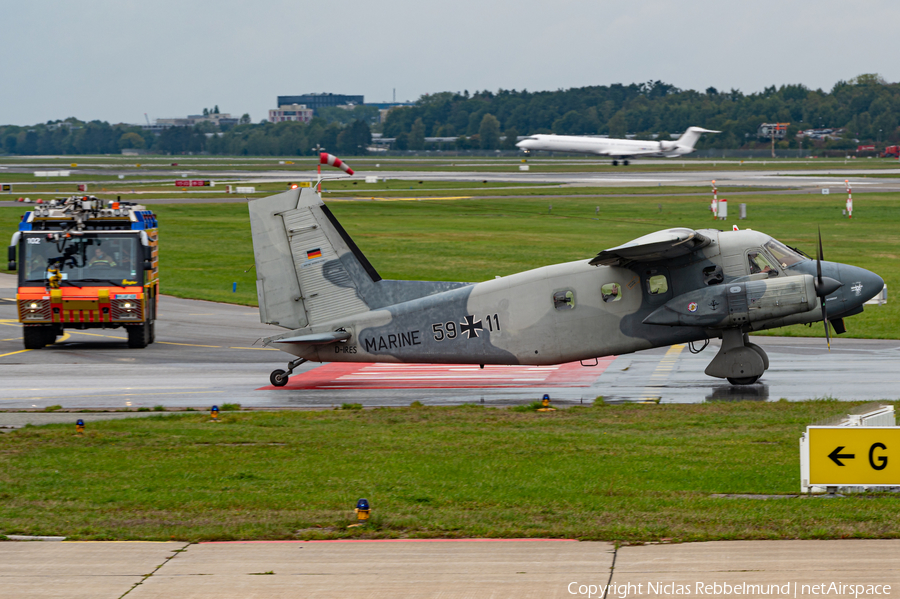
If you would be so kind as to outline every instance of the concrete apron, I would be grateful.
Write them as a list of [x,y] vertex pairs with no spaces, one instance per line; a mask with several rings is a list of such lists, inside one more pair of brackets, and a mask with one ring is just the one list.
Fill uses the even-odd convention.
[[607,597],[656,597],[680,594],[723,596],[863,596],[900,597],[900,540],[762,541],[736,541],[615,547],[611,543],[562,540],[481,540],[297,541],[210,543],[0,542],[0,595],[5,599],[41,597],[90,598],[170,598],[273,598],[386,597],[495,598],[602,597],[610,584]]

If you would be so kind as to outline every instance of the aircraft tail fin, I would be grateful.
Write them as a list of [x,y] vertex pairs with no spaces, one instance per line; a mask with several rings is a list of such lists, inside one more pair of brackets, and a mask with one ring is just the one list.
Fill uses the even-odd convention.
[[250,201],[249,208],[257,277],[257,287],[261,322],[291,329],[300,329],[373,309],[365,300],[360,288],[382,279],[312,188],[297,188],[277,195]]
[[717,133],[720,131],[711,130],[698,127],[689,127],[676,142],[676,146],[692,150],[699,139],[702,133]]

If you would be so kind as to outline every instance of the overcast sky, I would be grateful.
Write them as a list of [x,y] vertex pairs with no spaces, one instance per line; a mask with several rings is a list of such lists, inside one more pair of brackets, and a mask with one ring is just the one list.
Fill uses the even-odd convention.
[[422,94],[443,91],[515,89],[541,90],[661,80],[685,89],[736,88],[750,94],[772,84],[797,83],[829,90],[836,81],[875,71],[890,81],[900,81],[900,63],[894,43],[900,19],[900,2],[883,0],[852,2],[832,0],[727,2],[722,0],[514,1],[457,0],[453,2],[335,0],[277,0],[197,2],[189,0],[93,0],[89,2],[0,0],[0,124],[26,125],[69,117],[133,123],[156,118],[196,114],[213,105],[236,116],[249,112],[254,122],[265,119],[277,96],[319,92],[363,94],[367,102],[390,101],[395,87],[398,101],[415,100]]

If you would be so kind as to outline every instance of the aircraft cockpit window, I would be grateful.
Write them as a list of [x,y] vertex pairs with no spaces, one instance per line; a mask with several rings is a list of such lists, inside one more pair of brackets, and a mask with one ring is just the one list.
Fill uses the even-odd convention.
[[555,310],[568,310],[575,308],[574,292],[570,290],[566,290],[553,293],[553,302]]
[[804,257],[795,251],[781,243],[773,239],[763,245],[781,265],[783,269],[806,259]]
[[607,283],[601,287],[601,296],[604,302],[612,302],[621,300],[622,294],[621,286],[617,283]]
[[665,294],[668,290],[667,278],[663,275],[655,275],[648,278],[648,289],[649,293],[654,295],[659,294]]
[[750,251],[748,254],[750,269],[750,274],[762,273],[766,273],[771,277],[778,276],[779,272],[770,261],[770,260],[766,255],[759,251]]

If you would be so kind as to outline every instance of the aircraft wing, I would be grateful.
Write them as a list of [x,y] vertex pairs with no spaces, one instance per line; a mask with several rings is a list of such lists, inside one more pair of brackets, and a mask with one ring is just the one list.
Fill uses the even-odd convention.
[[694,230],[686,228],[673,228],[646,235],[619,246],[602,251],[595,258],[590,261],[590,265],[601,265],[614,266],[636,261],[649,262],[677,257],[688,254],[709,244],[711,240]]
[[305,344],[306,345],[322,345],[345,340],[351,338],[351,333],[344,331],[336,331],[332,332],[328,332],[315,334],[311,334],[279,339],[272,341],[276,343]]

